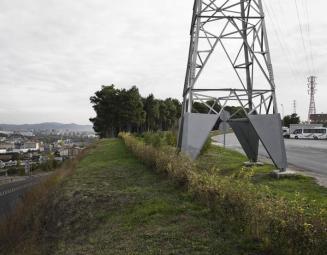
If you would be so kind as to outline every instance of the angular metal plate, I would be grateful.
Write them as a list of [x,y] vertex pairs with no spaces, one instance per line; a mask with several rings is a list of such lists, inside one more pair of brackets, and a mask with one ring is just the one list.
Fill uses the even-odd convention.
[[287,167],[287,159],[285,146],[284,139],[282,133],[282,127],[281,118],[280,114],[272,114],[270,115],[250,115],[248,116],[251,123],[267,152],[277,168],[284,171]]
[[259,139],[259,138],[256,132],[251,124],[248,119],[237,119],[229,121],[229,124],[232,128],[242,147],[247,156],[251,162],[257,162],[258,157]]
[[182,142],[181,151],[189,155],[193,160],[200,154],[201,150],[207,139],[212,129],[218,120],[219,116],[215,114],[210,114],[188,113],[184,113],[183,123]]

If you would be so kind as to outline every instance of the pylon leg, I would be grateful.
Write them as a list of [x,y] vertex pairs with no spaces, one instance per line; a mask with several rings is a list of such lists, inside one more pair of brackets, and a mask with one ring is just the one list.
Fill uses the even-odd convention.
[[251,162],[257,162],[258,158],[259,138],[256,132],[251,124],[248,119],[235,119],[230,121],[229,120],[229,124],[232,128],[234,132],[244,151]]
[[287,159],[285,146],[284,139],[282,133],[282,126],[280,114],[271,114],[267,115],[249,115],[249,120],[257,134],[259,138],[273,162],[278,169],[282,171],[285,171],[287,167]]
[[181,140],[181,151],[188,155],[194,160],[200,153],[211,131],[218,120],[219,116],[215,114],[207,114],[189,113],[185,113],[182,119],[183,123],[183,128],[182,133],[180,130]]

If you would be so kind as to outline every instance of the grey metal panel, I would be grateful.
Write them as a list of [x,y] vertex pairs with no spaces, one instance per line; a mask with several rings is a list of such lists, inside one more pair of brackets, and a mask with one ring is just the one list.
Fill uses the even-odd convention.
[[182,141],[181,151],[187,154],[194,159],[200,154],[201,150],[207,139],[210,132],[214,126],[217,121],[219,116],[215,114],[207,114],[189,113],[185,113],[184,116],[183,126]]
[[284,171],[287,167],[287,159],[284,140],[282,133],[282,127],[281,118],[280,114],[272,114],[268,115],[248,115],[250,121],[258,135],[262,143],[277,168]]
[[258,157],[259,139],[259,138],[256,132],[251,124],[248,119],[234,119],[236,120],[229,121],[229,123],[233,130],[249,160],[253,162],[257,162]]

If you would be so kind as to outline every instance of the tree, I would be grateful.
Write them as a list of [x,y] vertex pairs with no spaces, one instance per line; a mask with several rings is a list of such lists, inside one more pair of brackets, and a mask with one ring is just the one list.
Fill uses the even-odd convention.
[[290,127],[291,124],[299,124],[300,122],[300,118],[295,112],[294,114],[285,116],[283,120],[283,125],[287,127]]
[[159,102],[159,125],[161,130],[166,130],[170,124],[170,113],[168,107],[169,107],[168,102],[161,100]]
[[178,124],[178,121],[181,115],[181,105],[179,101],[175,99],[169,98],[163,102],[165,106],[166,111],[165,124],[163,128],[164,130],[168,130],[175,129]]
[[117,111],[119,123],[119,128],[118,126],[119,131],[126,131],[130,132],[134,131],[138,131],[139,127],[144,123],[145,119],[145,112],[143,109],[143,103],[137,87],[133,86],[132,88],[126,91],[125,89],[121,90],[119,94],[118,104],[119,108]]
[[89,120],[93,123],[95,132],[102,138],[118,136],[116,135],[122,131],[133,132],[154,131],[161,130],[166,131],[176,127],[181,114],[181,103],[176,99],[169,98],[165,100],[157,100],[151,93],[147,98],[142,98],[137,87],[135,86],[127,90],[125,89],[116,89],[114,85],[102,86],[100,91],[95,92],[95,95],[90,98],[91,103],[96,113],[96,117]]
[[96,113],[96,117],[90,119],[94,126],[94,130],[101,138],[118,136],[116,135],[121,131],[137,131],[142,123],[144,122],[145,116],[143,108],[142,99],[137,88],[134,86],[128,90],[116,90],[114,84],[110,86],[102,86],[101,90],[96,92],[94,96],[90,98],[90,100]]
[[160,116],[159,107],[159,101],[154,98],[153,94],[150,94],[144,101],[144,109],[146,113],[146,127],[148,131],[153,130],[151,131],[156,131],[158,128],[158,121]]
[[89,120],[93,123],[95,132],[102,138],[115,136],[117,132],[117,126],[118,118],[117,114],[118,106],[118,98],[119,92],[114,85],[109,86],[102,86],[101,90],[96,92],[95,95],[90,98],[91,104],[93,104],[93,108],[96,113],[96,117]]
[[192,108],[192,112],[195,113],[200,113],[207,114],[209,111],[209,109],[205,104],[197,102],[194,102]]

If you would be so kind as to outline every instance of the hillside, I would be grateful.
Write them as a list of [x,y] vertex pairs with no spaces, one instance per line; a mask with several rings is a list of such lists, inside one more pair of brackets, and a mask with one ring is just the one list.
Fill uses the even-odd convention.
[[[271,166],[251,170],[239,169],[243,155],[220,148],[210,148],[196,163],[183,155],[178,155],[173,147],[155,147],[145,144],[140,137],[136,138],[128,134],[121,134],[121,139],[101,140],[84,151],[76,160],[69,162],[37,190],[24,199],[24,205],[11,224],[0,227],[0,254],[48,255],[81,254],[85,255],[110,254],[182,254],[275,255],[307,255],[325,254],[327,246],[326,220],[327,216],[325,208],[327,190],[317,185],[310,178],[298,176],[278,180],[271,177],[266,173]],[[217,163],[221,170],[214,167]]]
[[45,122],[47,123],[31,124],[23,124],[19,125],[11,124],[0,124],[0,130],[13,131],[38,130],[67,130],[75,132],[93,132],[93,130],[92,125],[80,125],[72,123],[70,124],[66,124],[54,122]]
[[50,203],[45,208],[46,212],[39,225],[42,226],[35,247],[24,239],[12,254],[56,254],[61,255],[82,254],[86,255],[109,254],[228,254],[251,254],[246,251],[254,248],[244,248],[244,238],[240,233],[225,225],[223,220],[216,218],[207,207],[196,202],[190,194],[163,176],[157,174],[146,167],[129,153],[121,140],[106,140],[100,142],[78,165],[73,175],[65,179],[54,194],[49,199]]
[[52,254],[169,254],[240,254],[239,245],[242,241],[242,237],[233,235],[221,224],[214,217],[206,207],[194,202],[189,193],[180,189],[169,180],[155,174],[132,156],[120,140],[107,140],[100,143],[79,165],[75,173],[63,186],[54,197],[51,207],[47,212],[54,212],[47,219],[48,226],[46,236],[51,236],[44,243],[48,252]]

